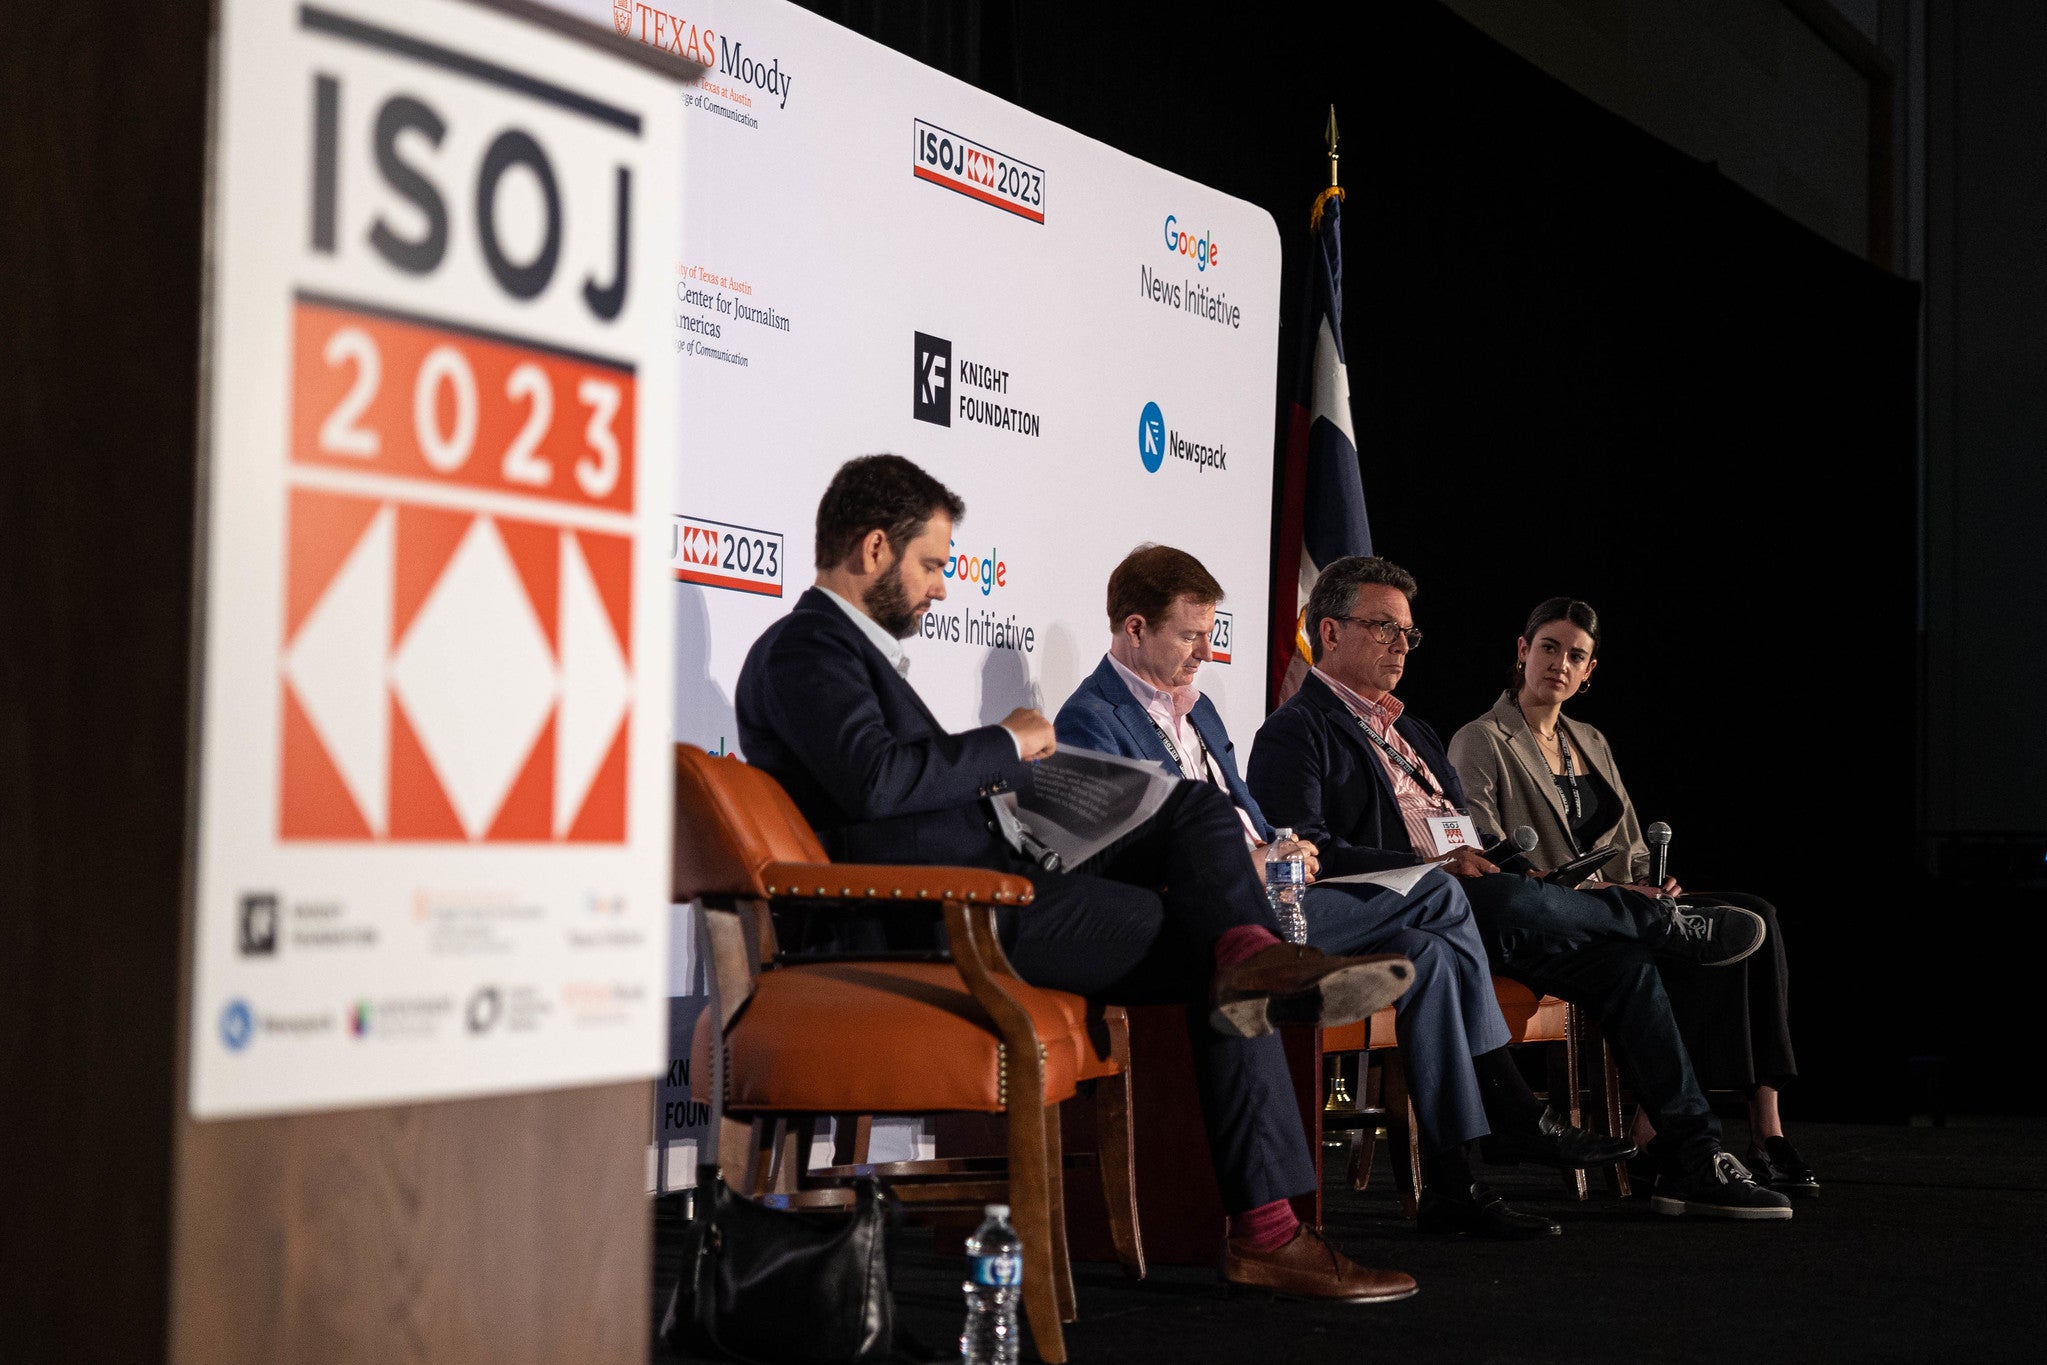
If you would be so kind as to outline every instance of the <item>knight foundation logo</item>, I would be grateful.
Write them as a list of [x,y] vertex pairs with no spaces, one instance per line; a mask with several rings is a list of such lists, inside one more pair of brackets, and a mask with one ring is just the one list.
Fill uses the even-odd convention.
[[913,417],[917,420],[949,427],[951,423],[951,406],[948,400],[951,384],[952,347],[949,340],[917,332],[913,334],[915,355]]

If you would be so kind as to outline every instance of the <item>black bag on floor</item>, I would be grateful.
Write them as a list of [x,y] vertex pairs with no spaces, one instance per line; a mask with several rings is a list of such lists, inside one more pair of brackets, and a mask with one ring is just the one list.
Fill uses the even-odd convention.
[[815,1216],[773,1209],[734,1194],[712,1166],[699,1168],[696,1216],[685,1233],[681,1272],[660,1327],[663,1342],[682,1355],[763,1365],[878,1365],[890,1359],[895,1338],[894,1305],[888,1277],[885,1234],[893,1197],[875,1180],[855,1181],[856,1201],[852,1216]]

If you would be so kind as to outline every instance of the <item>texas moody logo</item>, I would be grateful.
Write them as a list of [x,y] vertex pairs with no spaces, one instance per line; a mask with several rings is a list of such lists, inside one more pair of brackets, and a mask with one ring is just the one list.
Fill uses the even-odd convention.
[[613,22],[618,32],[698,64],[723,79],[746,85],[777,101],[777,108],[786,108],[793,76],[779,66],[779,57],[765,62],[744,51],[744,43],[642,0],[612,0]]
[[913,176],[1040,224],[1045,221],[1045,171],[936,125],[914,119]]

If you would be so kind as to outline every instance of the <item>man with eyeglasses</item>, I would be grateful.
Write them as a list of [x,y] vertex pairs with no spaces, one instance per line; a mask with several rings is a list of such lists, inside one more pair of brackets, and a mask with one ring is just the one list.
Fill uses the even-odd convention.
[[1248,787],[1267,818],[1318,844],[1324,877],[1433,862],[1462,879],[1495,972],[1592,1010],[1625,1062],[1658,1130],[1649,1154],[1660,1173],[1652,1208],[1661,1213],[1778,1221],[1793,1216],[1788,1198],[1757,1186],[1733,1155],[1721,1151],[1719,1129],[1684,1048],[1655,960],[1660,955],[1714,966],[1739,961],[1761,944],[1760,921],[1737,914],[1717,916],[1706,933],[1684,931],[1669,901],[1616,887],[1586,893],[1502,870],[1479,853],[1463,815],[1463,791],[1439,737],[1392,696],[1421,637],[1410,608],[1418,587],[1407,571],[1381,558],[1352,556],[1325,568],[1311,592],[1305,625],[1315,664],[1299,691],[1261,726],[1248,768]]

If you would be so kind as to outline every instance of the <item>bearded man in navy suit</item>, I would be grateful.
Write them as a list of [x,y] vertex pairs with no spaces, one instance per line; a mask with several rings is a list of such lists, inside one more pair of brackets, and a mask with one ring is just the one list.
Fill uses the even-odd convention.
[[1231,804],[1214,789],[1181,783],[1154,818],[1079,869],[1050,871],[1025,853],[1010,810],[994,798],[1029,781],[1032,763],[1056,751],[1054,727],[1035,710],[1017,709],[998,724],[951,734],[911,688],[903,645],[931,603],[944,597],[944,570],[964,502],[921,468],[897,455],[873,455],[841,466],[817,511],[815,586],[750,649],[735,692],[738,732],[746,758],[779,780],[835,860],[976,866],[1028,877],[1035,888],[1031,905],[997,909],[1002,946],[1023,980],[1110,1003],[1185,1004],[1208,1140],[1229,1227],[1221,1267],[1228,1281],[1298,1296],[1365,1302],[1403,1298],[1416,1291],[1411,1276],[1356,1266],[1296,1219],[1287,1201],[1314,1188],[1315,1174],[1274,1023],[1356,1020],[1396,998],[1412,978],[1413,964],[1395,955],[1344,959],[1282,942],[1252,865],[1242,852]]
[[[1421,1228],[1506,1239],[1553,1236],[1562,1231],[1556,1223],[1516,1211],[1472,1174],[1468,1147],[1491,1131],[1493,1153],[1571,1167],[1604,1164],[1631,1154],[1632,1146],[1569,1125],[1534,1099],[1505,1049],[1510,1037],[1493,992],[1487,956],[1464,893],[1452,876],[1431,869],[1406,894],[1373,884],[1310,885],[1303,902],[1310,944],[1330,953],[1395,952],[1415,962],[1416,984],[1398,1001],[1398,1040],[1422,1138],[1428,1180],[1419,1215]],[[1240,774],[1233,745],[1215,706],[1195,685],[1209,648],[1221,586],[1194,556],[1174,547],[1148,544],[1131,552],[1110,575],[1106,596],[1112,642],[1100,665],[1063,705],[1056,719],[1058,739],[1069,746],[1152,760],[1192,782],[1214,786],[1229,797],[1238,817],[1237,841],[1256,868],[1276,833]],[[1318,858],[1312,843],[1306,844],[1312,877]]]

